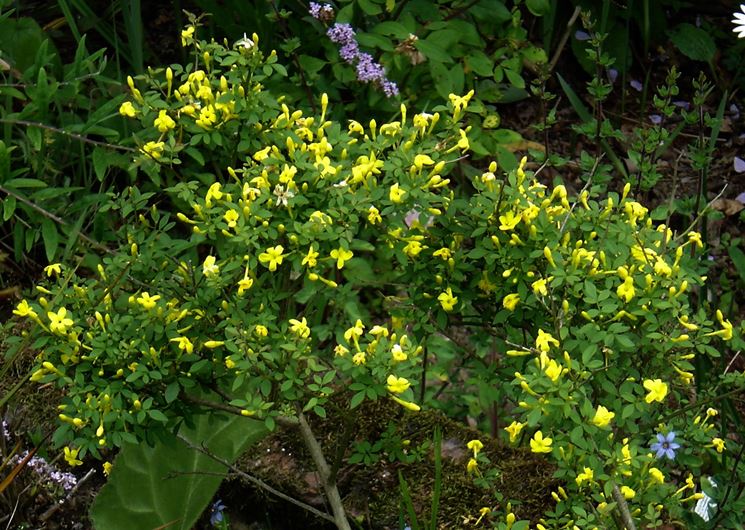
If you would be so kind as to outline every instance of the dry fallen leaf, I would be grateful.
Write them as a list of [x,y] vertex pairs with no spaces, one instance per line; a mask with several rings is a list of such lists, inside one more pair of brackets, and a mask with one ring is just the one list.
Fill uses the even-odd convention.
[[714,200],[711,205],[713,209],[723,212],[726,216],[730,216],[735,215],[745,208],[745,205],[735,200],[727,199],[720,199],[722,198]]

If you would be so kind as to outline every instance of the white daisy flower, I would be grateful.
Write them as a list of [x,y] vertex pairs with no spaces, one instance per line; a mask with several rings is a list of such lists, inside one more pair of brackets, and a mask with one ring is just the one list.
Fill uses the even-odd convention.
[[738,36],[738,38],[745,38],[745,4],[740,4],[740,9],[743,13],[739,12],[734,13],[734,18],[732,19],[732,23],[735,24],[735,28],[733,30]]

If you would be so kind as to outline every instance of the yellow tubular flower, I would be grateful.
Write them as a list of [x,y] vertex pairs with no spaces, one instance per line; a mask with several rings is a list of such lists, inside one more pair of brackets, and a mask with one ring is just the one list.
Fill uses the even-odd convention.
[[605,406],[599,405],[591,422],[595,425],[602,428],[607,426],[614,417],[615,413],[609,411]]
[[508,426],[504,430],[508,432],[510,442],[513,443],[516,441],[521,431],[526,424],[514,421]]
[[400,378],[392,374],[387,377],[387,390],[392,393],[397,394],[403,393],[405,391],[410,387],[410,382],[405,378]]
[[503,302],[503,307],[510,311],[514,311],[520,300],[520,296],[516,293],[512,293],[504,297]]
[[330,254],[331,258],[337,260],[337,269],[342,269],[346,261],[350,260],[353,256],[353,252],[342,247],[332,250]]
[[390,396],[391,399],[405,408],[409,410],[417,412],[417,411],[422,410],[420,406],[414,403],[406,401],[401,399],[396,396]]
[[654,467],[649,468],[649,473],[651,477],[651,484],[664,484],[665,480],[665,476],[659,469]]
[[449,286],[444,293],[443,291],[438,297],[438,299],[443,309],[447,312],[452,312],[458,301],[458,297],[453,296],[452,290]]
[[468,449],[473,451],[474,458],[477,458],[476,457],[483,447],[484,447],[482,442],[481,441],[477,439],[472,439],[474,440],[470,440],[467,444]]
[[283,246],[277,244],[277,246],[268,248],[267,250],[259,255],[259,262],[266,266],[271,272],[276,271],[278,266],[281,265],[285,256],[283,252],[284,250]]
[[644,388],[648,390],[648,393],[644,400],[648,403],[652,403],[653,401],[662,402],[664,399],[668,391],[668,385],[660,379],[651,380],[647,379],[643,383]]
[[531,451],[535,453],[550,453],[552,444],[552,438],[544,438],[542,433],[539,429],[534,435],[530,442]]

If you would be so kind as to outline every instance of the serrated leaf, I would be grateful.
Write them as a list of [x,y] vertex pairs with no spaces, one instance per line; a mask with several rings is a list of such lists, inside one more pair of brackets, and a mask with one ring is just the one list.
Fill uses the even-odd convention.
[[[169,434],[153,448],[143,444],[126,444],[116,459],[108,482],[96,497],[90,515],[96,530],[149,529],[168,525],[169,529],[189,530],[213,497],[226,471],[224,466],[198,451],[191,449],[182,441]],[[247,448],[266,435],[266,430],[261,422],[241,417],[213,414],[197,416],[194,429],[181,428],[180,433],[194,445],[204,447],[216,456],[232,463]]]

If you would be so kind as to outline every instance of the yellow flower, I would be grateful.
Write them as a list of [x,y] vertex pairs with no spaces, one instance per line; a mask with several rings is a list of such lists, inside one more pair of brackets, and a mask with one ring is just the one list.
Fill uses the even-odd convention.
[[595,425],[602,428],[607,426],[614,417],[615,413],[609,411],[605,406],[599,405],[591,422]]
[[632,276],[626,276],[623,282],[617,289],[617,295],[623,300],[627,303],[633,299],[635,295],[635,290]]
[[623,486],[619,489],[621,493],[625,499],[630,500],[634,498],[636,493],[633,489],[627,486]]
[[257,337],[264,338],[268,336],[268,330],[266,326],[260,325],[256,325],[254,331],[254,332]]
[[311,246],[310,246],[307,253],[302,260],[301,265],[306,265],[310,268],[311,267],[315,267],[317,264],[317,260],[319,253]]
[[417,169],[421,170],[425,166],[430,166],[435,163],[432,158],[425,154],[417,154],[414,159],[414,165]]
[[521,216],[517,215],[512,211],[509,211],[499,217],[500,224],[499,229],[503,231],[509,231],[515,228],[522,218]]
[[54,333],[64,334],[74,323],[72,319],[66,317],[67,313],[66,308],[62,307],[55,313],[51,311],[47,313],[47,316],[50,320],[50,330]]
[[539,329],[538,331],[538,335],[536,339],[536,348],[540,351],[545,353],[549,352],[552,344],[556,346],[560,346],[560,342],[556,339],[549,333],[544,332],[543,330]]
[[122,103],[119,109],[119,114],[130,118],[134,118],[136,114],[136,110],[131,102],[126,102]]
[[438,300],[445,311],[449,312],[453,310],[458,301],[457,297],[453,296],[452,290],[449,286],[444,293],[443,291],[438,297]]
[[478,468],[478,463],[476,459],[474,458],[470,458],[467,464],[467,473],[471,473],[477,470]]
[[337,261],[337,269],[342,269],[346,261],[350,260],[353,256],[353,252],[342,247],[332,250],[330,254],[331,258],[336,259]]
[[353,356],[352,360],[355,365],[360,365],[365,364],[366,360],[366,356],[364,352],[358,352]]
[[163,142],[148,141],[142,148],[142,152],[154,159],[161,158],[165,143]]
[[224,214],[224,218],[227,223],[229,228],[235,228],[240,215],[239,216],[239,212],[233,209],[230,209]]
[[648,379],[643,382],[644,388],[648,390],[648,394],[646,395],[645,400],[648,404],[654,401],[662,402],[664,399],[668,391],[668,385],[660,379],[656,379],[652,380]]
[[23,299],[17,306],[13,311],[13,314],[18,315],[16,316],[24,317],[28,316],[33,318],[37,316],[37,314],[29,304],[27,300]]
[[650,473],[652,484],[663,484],[665,481],[665,477],[663,473],[659,469],[655,467],[651,467],[649,470],[649,475]]
[[274,272],[277,268],[282,262],[284,258],[284,253],[283,255],[284,248],[280,245],[276,245],[278,246],[268,248],[266,252],[259,254],[259,261],[267,267],[270,271]]
[[67,445],[64,449],[64,458],[70,466],[77,466],[82,465],[83,462],[77,458],[79,452],[78,448],[72,449]]
[[716,314],[719,321],[722,327],[719,331],[707,333],[705,336],[720,336],[723,340],[727,341],[732,339],[733,335],[733,326],[729,320],[725,320],[721,311],[717,310]]
[[179,337],[170,339],[170,342],[177,342],[179,350],[184,351],[188,354],[191,354],[193,351],[193,344],[188,337],[183,336]]
[[447,247],[443,247],[433,252],[433,256],[439,257],[444,261],[448,261],[452,256],[451,250]]
[[370,224],[374,225],[382,222],[382,218],[378,209],[374,206],[370,206],[368,210],[368,214],[367,218]]
[[347,342],[351,342],[352,341],[357,342],[359,337],[361,337],[365,328],[365,327],[361,320],[357,318],[355,325],[347,329],[344,334],[344,337]]
[[398,182],[397,184],[392,185],[389,192],[389,199],[394,203],[401,203],[406,192],[400,188]]
[[156,295],[151,297],[148,292],[143,292],[140,296],[136,298],[137,303],[145,309],[151,309],[157,305],[157,301],[162,297],[160,295]]
[[413,258],[417,257],[424,247],[422,245],[419,241],[411,241],[404,247],[403,251],[408,257]]
[[195,26],[189,26],[183,30],[182,30],[181,34],[181,38],[182,46],[185,46],[193,41],[193,36],[195,32]]
[[252,287],[254,280],[248,276],[244,276],[238,283],[238,296],[243,295],[244,292]]
[[503,307],[511,311],[514,311],[520,300],[520,296],[516,293],[512,293],[504,297],[503,302]]
[[60,275],[61,273],[62,268],[60,263],[54,263],[47,266],[43,269],[45,274],[49,277],[53,275]]
[[337,344],[337,345],[334,349],[335,356],[336,355],[342,357],[348,353],[349,349],[342,345],[341,344]]
[[168,115],[166,109],[161,109],[158,116],[154,121],[154,125],[161,133],[165,133],[174,128],[176,124],[174,120]]
[[594,478],[594,471],[588,467],[584,467],[583,472],[578,475],[575,479],[577,485],[580,486],[584,482],[592,482]]
[[550,438],[544,438],[542,433],[539,429],[534,435],[530,442],[531,451],[535,453],[551,453],[552,439]]
[[541,278],[531,284],[532,289],[535,295],[539,295],[546,296],[548,295],[547,286],[547,278]]
[[414,403],[406,401],[401,399],[396,396],[390,396],[390,398],[407,409],[415,412],[421,410],[420,406]]
[[392,374],[387,377],[387,390],[395,394],[400,394],[407,390],[410,386],[410,382],[405,378],[400,378]]
[[509,436],[509,441],[514,444],[521,431],[526,424],[514,421],[508,426],[504,430],[508,432]]
[[[550,359],[546,364],[544,371],[549,378],[550,378],[552,382],[556,382],[559,378],[563,372],[562,366],[555,361],[556,360]],[[542,355],[546,355],[543,352]]]
[[394,344],[391,350],[392,358],[394,362],[401,362],[407,359],[408,357],[399,344]]
[[103,472],[106,477],[109,477],[113,466],[110,462],[107,461],[103,463]]
[[716,450],[718,453],[722,453],[725,449],[725,441],[720,438],[716,437],[712,439],[712,445]]
[[224,345],[226,343],[223,341],[209,340],[204,343],[204,346],[209,349],[213,349]]
[[203,263],[203,273],[207,278],[215,276],[219,274],[219,267],[216,262],[216,258],[212,255],[208,255],[205,259]]
[[308,327],[306,318],[304,316],[301,321],[296,319],[290,319],[289,322],[291,325],[290,330],[298,336],[305,339],[309,337],[311,332],[310,328]]
[[478,454],[483,448],[484,447],[482,442],[481,441],[477,439],[472,439],[474,440],[470,440],[467,444],[468,449],[473,451],[474,459]]

